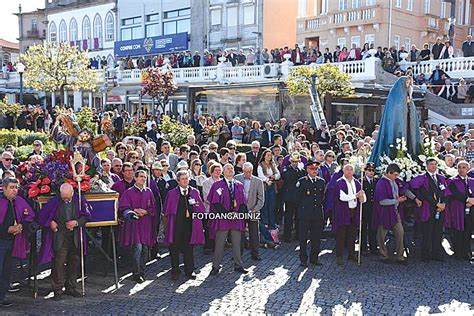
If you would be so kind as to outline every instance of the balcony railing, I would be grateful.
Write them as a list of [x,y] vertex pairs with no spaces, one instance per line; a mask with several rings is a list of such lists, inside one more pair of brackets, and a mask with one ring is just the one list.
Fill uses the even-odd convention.
[[367,9],[356,10],[352,11],[339,13],[334,14],[334,23],[337,24],[346,22],[365,21],[373,19],[376,16],[376,12],[375,8],[369,8]]
[[[315,64],[300,66],[295,66],[285,63],[280,64],[269,64],[253,66],[245,66],[233,67],[222,65],[206,67],[195,67],[171,69],[175,76],[176,82],[181,85],[186,84],[213,83],[217,84],[228,83],[243,83],[252,82],[256,83],[279,79],[284,80],[291,71],[299,67],[309,67],[314,68],[322,66],[322,64]],[[474,57],[465,58],[461,57],[460,58],[437,60],[424,61],[419,63],[415,62],[402,62],[404,67],[412,67],[414,75],[423,73],[428,77],[438,64],[451,78],[474,78]],[[376,80],[377,67],[380,67],[380,60],[376,58],[369,58],[364,60],[336,63],[334,64],[343,72],[350,75],[353,82],[371,81]],[[141,85],[141,70],[137,69],[129,70],[121,70],[112,69],[107,71],[107,78],[114,78],[118,84],[125,85]],[[0,71],[0,84],[15,85],[19,85],[19,77],[18,73],[14,72],[3,74]],[[99,86],[105,82],[105,76],[104,71],[99,71]]]

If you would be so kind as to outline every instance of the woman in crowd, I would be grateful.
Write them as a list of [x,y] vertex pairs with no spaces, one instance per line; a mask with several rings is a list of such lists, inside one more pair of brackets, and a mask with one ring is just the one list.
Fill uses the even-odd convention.
[[262,156],[258,165],[257,172],[258,177],[264,182],[265,189],[264,193],[265,199],[264,205],[260,212],[261,212],[261,219],[266,228],[271,229],[276,229],[276,180],[280,180],[280,173],[277,167],[274,162],[274,158],[272,152],[268,149],[263,152]]
[[249,141],[250,143],[256,140],[259,141],[261,140],[262,131],[260,128],[260,123],[257,121],[253,121],[252,123],[252,127],[250,131],[249,137]]

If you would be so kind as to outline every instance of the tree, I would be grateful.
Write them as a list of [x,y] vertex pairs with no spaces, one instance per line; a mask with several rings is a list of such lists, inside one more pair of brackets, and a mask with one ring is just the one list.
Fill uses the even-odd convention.
[[0,113],[6,116],[8,116],[12,117],[13,123],[13,128],[15,129],[17,128],[16,124],[18,119],[24,110],[24,106],[18,103],[9,103],[9,101],[6,95],[2,101],[0,101]]
[[162,68],[149,68],[142,72],[142,94],[147,94],[155,100],[161,105],[163,113],[165,112],[165,108],[169,100],[169,98],[178,88],[174,79],[174,73],[168,69]]
[[350,75],[342,72],[336,65],[330,64],[325,64],[316,68],[306,67],[298,67],[291,72],[286,80],[286,84],[288,87],[290,95],[305,95],[309,94],[309,88],[311,87],[312,79],[311,77],[314,73],[317,77],[316,86],[319,93],[323,99],[326,94],[340,97],[349,96],[354,93],[354,88],[350,80],[351,79]]
[[97,71],[89,68],[90,62],[87,51],[80,51],[77,46],[70,46],[69,43],[44,43],[46,44],[30,46],[27,52],[21,55],[20,59],[26,65],[24,77],[25,81],[24,85],[40,91],[51,92],[60,91],[62,96],[65,90],[79,91],[82,90],[95,90],[99,79]]

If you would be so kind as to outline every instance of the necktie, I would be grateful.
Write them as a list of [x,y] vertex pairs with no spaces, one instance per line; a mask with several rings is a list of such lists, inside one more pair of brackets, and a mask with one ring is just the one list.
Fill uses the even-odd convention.
[[432,178],[436,186],[438,184],[437,181],[436,175],[432,175]]
[[229,187],[229,191],[231,199],[233,200],[234,195],[234,191],[233,182],[231,181],[228,186]]

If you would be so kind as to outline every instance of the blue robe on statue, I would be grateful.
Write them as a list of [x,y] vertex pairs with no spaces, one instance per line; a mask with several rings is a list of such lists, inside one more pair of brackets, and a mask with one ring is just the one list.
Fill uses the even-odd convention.
[[407,101],[411,87],[407,87],[407,81],[409,78],[404,76],[399,78],[390,91],[387,98],[380,123],[380,127],[369,161],[374,162],[377,167],[381,164],[380,158],[385,155],[390,156],[392,153],[389,146],[392,145],[396,148],[396,139],[402,137],[406,140],[408,151],[414,158],[421,153],[421,139],[419,123],[414,102],[410,99],[408,106]]

